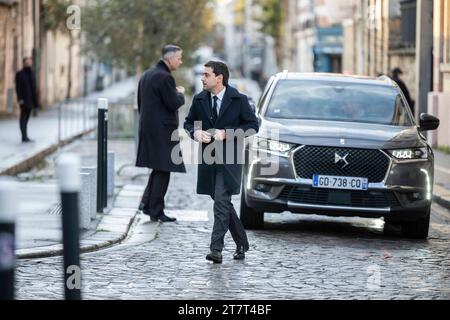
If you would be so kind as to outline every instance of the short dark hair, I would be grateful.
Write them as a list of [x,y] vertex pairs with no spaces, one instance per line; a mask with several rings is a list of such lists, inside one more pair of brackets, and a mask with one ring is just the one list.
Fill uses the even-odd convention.
[[208,61],[204,66],[212,69],[214,74],[217,76],[222,75],[223,77],[223,84],[224,86],[228,86],[229,76],[230,78],[229,70],[226,64],[222,62],[218,61]]
[[175,45],[169,44],[170,45],[165,45],[162,50],[162,57],[164,58],[167,54],[171,53],[175,53],[179,51],[182,51],[181,47]]

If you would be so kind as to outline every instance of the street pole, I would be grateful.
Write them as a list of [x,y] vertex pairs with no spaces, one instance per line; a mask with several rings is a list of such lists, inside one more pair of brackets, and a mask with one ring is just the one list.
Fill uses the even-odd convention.
[[139,144],[139,117],[138,106],[136,105],[135,104],[133,108],[134,124],[134,135],[135,149],[135,153],[136,155],[138,150]]
[[16,191],[12,182],[4,181],[0,181],[0,300],[13,300],[15,292],[14,287],[15,276],[14,273],[16,259],[15,256],[15,218],[17,211]]
[[107,179],[108,177],[108,121],[109,119],[108,102],[105,98],[106,108],[104,119],[104,125],[103,144],[104,142],[103,153],[104,172],[103,179],[103,196],[104,202],[102,207],[107,208],[108,204],[107,205],[108,197]]
[[244,53],[243,58],[243,62],[244,78],[251,78],[250,65],[251,61],[250,54],[250,46],[252,41],[251,32],[251,19],[252,21],[251,14],[251,0],[245,0],[244,15],[244,36],[243,47]]
[[417,16],[416,49],[416,92],[417,96],[415,110],[415,116],[418,123],[419,123],[420,113],[428,113],[428,95],[432,88],[433,79],[432,75],[433,57],[433,1],[427,0],[417,0]]
[[81,272],[79,252],[79,193],[81,185],[80,170],[80,158],[73,154],[63,154],[58,161],[57,172],[61,197],[62,213],[63,238],[64,256],[64,274],[65,300],[81,300]]
[[107,207],[107,138],[108,130],[107,132],[108,120],[108,99],[98,99],[98,120],[97,149],[97,212],[103,213],[103,209]]

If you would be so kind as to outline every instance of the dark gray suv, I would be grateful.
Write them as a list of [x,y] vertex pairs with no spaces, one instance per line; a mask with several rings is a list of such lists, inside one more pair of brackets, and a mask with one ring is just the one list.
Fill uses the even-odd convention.
[[256,108],[261,125],[259,133],[247,144],[241,200],[241,219],[245,227],[251,229],[263,228],[265,212],[281,213],[285,211],[334,216],[384,217],[386,223],[401,224],[404,235],[415,238],[424,238],[428,236],[434,168],[434,155],[422,132],[439,128],[439,119],[427,114],[420,114],[420,124],[417,125],[404,97],[396,83],[386,77],[376,78],[323,74],[301,74],[284,72],[271,77]]

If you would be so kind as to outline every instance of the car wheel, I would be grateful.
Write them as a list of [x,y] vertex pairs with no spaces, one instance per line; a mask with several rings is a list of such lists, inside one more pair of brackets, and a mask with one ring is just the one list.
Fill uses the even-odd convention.
[[245,191],[241,191],[240,212],[240,218],[243,225],[245,229],[255,230],[262,229],[264,226],[264,212],[260,212],[255,210],[254,209],[247,206],[245,199]]
[[419,220],[411,222],[403,222],[401,223],[402,229],[403,234],[408,237],[410,238],[419,239],[425,239],[427,238],[429,233],[430,217],[430,208],[428,208],[428,210],[425,216]]

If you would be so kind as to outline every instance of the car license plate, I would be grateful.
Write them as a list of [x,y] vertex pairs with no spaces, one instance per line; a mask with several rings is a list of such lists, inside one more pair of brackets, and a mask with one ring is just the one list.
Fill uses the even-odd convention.
[[344,190],[361,190],[365,191],[368,190],[368,178],[349,177],[335,176],[313,175],[313,187],[316,188],[339,189]]

